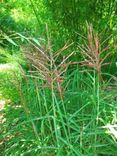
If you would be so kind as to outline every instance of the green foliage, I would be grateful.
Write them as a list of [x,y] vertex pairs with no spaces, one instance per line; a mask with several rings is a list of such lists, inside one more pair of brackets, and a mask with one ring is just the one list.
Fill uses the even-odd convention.
[[[81,72],[80,66],[76,65],[74,67],[65,69],[65,73],[62,72],[63,66],[67,65],[67,63],[62,64],[60,63],[65,61],[69,57],[69,53],[61,62],[56,62],[64,49],[66,49],[66,46],[55,53],[53,53],[50,45],[50,40],[48,37],[48,45],[45,50],[45,54],[41,48],[37,43],[33,44],[28,38],[28,42],[33,46],[33,54],[25,52],[26,57],[28,60],[28,71],[21,70],[22,72],[22,79],[17,80],[16,74],[12,79],[12,83],[14,87],[10,87],[15,90],[15,92],[17,99],[12,103],[7,104],[4,109],[4,123],[1,128],[2,130],[2,135],[0,135],[2,142],[1,150],[3,155],[49,155],[70,155],[83,156],[110,155],[114,156],[117,152],[116,131],[116,124],[117,108],[116,104],[117,100],[116,91],[116,80],[114,76],[110,75],[107,81],[100,79],[103,78],[103,73],[95,66],[92,71],[88,71],[89,65],[85,64],[85,68],[86,72]],[[98,49],[97,44],[99,40],[95,34],[93,34],[92,29],[89,27],[88,31],[89,51],[82,52],[82,54],[88,56],[87,61],[93,61],[94,65],[96,64],[93,54],[91,58],[90,54],[92,53],[99,58],[100,53],[96,54]],[[62,94],[59,94],[57,83],[59,88],[63,88]],[[62,83],[56,78],[63,78],[64,82]],[[93,35],[92,41],[89,39]],[[93,51],[90,50],[94,47]],[[60,71],[58,70],[61,65]],[[42,61],[44,57],[45,61]],[[86,59],[85,61],[80,63],[85,63]],[[70,61],[68,64],[72,64]],[[61,70],[62,74],[59,74]]]
[[[116,48],[117,27],[116,14],[116,0],[59,0],[19,0],[3,0],[0,4],[0,91],[0,146],[1,156],[48,156],[103,156],[116,156],[117,150],[117,83]],[[86,21],[93,24],[95,31],[93,33],[93,28],[89,28],[88,39],[85,34],[87,33],[86,28]],[[102,64],[107,62],[112,63],[103,68]],[[73,43],[71,47],[67,44],[68,40]]]
[[[38,76],[35,80],[32,76],[28,78],[28,83],[24,81],[22,84],[20,91],[20,98],[18,104],[7,105],[4,111],[6,120],[4,123],[3,128],[2,139],[4,139],[2,150],[3,155],[26,155],[24,154],[33,155],[73,155],[83,155],[81,156],[90,155],[115,155],[117,147],[116,138],[112,132],[109,128],[109,124],[116,125],[116,115],[117,110],[116,103],[116,91],[112,93],[112,91],[104,90],[106,91],[100,89],[100,95],[95,89],[95,77],[90,76],[90,73],[84,74],[79,73],[79,69],[76,68],[71,74],[66,75],[66,83],[69,81],[64,97],[64,101],[61,101],[57,94],[52,91],[42,88]],[[99,101],[99,109],[96,108]],[[98,115],[98,124],[97,121],[97,113]]]
[[96,0],[89,0],[91,1],[86,0],[78,1],[80,0],[67,1],[67,2],[62,0],[56,1],[57,0],[53,0],[51,1],[47,1],[49,6],[53,13],[54,17],[54,18],[57,22],[59,26],[61,26],[63,25],[69,32],[75,40],[78,36],[74,33],[84,31],[85,27],[84,22],[87,21],[90,23],[92,23],[97,30],[102,31],[105,29],[108,31],[116,29],[116,1],[102,0],[104,1]]

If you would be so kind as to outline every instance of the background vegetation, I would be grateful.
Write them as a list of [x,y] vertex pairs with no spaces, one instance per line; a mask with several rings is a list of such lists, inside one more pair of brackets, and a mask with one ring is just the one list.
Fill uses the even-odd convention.
[[117,1],[115,0],[58,0],[7,0],[0,1],[0,150],[1,156],[56,156],[62,156],[66,155],[79,156],[117,156],[117,51],[117,6]]

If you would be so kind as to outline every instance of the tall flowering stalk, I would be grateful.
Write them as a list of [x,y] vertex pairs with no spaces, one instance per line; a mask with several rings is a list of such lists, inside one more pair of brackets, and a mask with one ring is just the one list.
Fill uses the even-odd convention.
[[[109,47],[102,48],[100,41],[100,39],[97,33],[95,32],[94,31],[92,25],[88,25],[87,23],[87,40],[84,46],[78,45],[79,50],[80,49],[82,56],[83,54],[84,60],[80,62],[82,66],[84,66],[90,68],[90,70],[94,69],[97,73],[100,78],[101,76],[101,70],[103,66],[110,64],[110,62],[105,62],[106,58],[111,54],[109,53],[106,53]],[[105,53],[104,57],[102,56],[104,52]]]

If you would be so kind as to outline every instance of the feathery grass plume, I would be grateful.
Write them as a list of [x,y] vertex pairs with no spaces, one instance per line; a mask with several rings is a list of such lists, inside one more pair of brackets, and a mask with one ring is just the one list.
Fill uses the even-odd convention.
[[[95,33],[91,24],[87,24],[87,38],[84,46],[78,45],[78,47],[81,51],[82,56],[83,54],[84,61],[80,61],[82,67],[83,66],[87,67],[92,68],[97,72],[100,77],[101,77],[101,70],[103,66],[110,64],[110,62],[105,63],[106,58],[111,54],[108,52],[107,51],[109,48],[110,47],[102,48],[101,42],[100,44],[100,39],[97,33],[96,32]],[[105,52],[107,52],[104,56],[103,58],[102,54]],[[93,69],[89,70],[92,71],[92,70]],[[87,71],[86,69],[85,71]]]
[[43,79],[45,83],[43,87],[52,88],[52,86],[58,92],[62,100],[63,96],[63,90],[64,90],[62,86],[64,79],[64,75],[70,63],[68,60],[71,56],[72,56],[73,52],[68,55],[69,56],[63,57],[62,57],[61,53],[65,50],[70,46],[73,44],[70,44],[66,43],[62,48],[55,52],[52,52],[50,38],[47,29],[47,37],[48,41],[46,49],[43,48],[38,46],[39,45],[35,44],[30,41],[31,45],[30,48],[26,48],[24,51],[25,56],[29,63],[32,64],[32,68],[29,72],[33,73],[32,74],[32,76],[40,78],[42,81]]

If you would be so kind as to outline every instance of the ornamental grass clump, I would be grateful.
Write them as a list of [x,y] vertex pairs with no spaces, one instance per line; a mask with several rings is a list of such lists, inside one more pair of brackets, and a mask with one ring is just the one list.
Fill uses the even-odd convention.
[[[108,64],[106,58],[110,55],[104,53],[108,52],[107,48],[102,49],[102,44],[98,36],[94,31],[90,24],[87,29],[87,38],[85,44],[78,46],[80,50],[84,60],[73,62],[70,57],[74,52],[69,53],[67,48],[71,45],[66,44],[55,53],[52,49],[52,44],[47,30],[47,44],[45,41],[45,46],[41,46],[37,40],[33,38],[27,38],[19,33],[20,37],[28,41],[27,47],[22,49],[26,59],[25,68],[21,68],[22,76],[19,80],[15,71],[12,80],[11,88],[14,86],[18,95],[17,100],[11,104],[8,105],[4,111],[6,121],[3,123],[3,136],[0,135],[0,137],[2,144],[2,155],[24,155],[55,156],[55,155],[59,156],[66,155],[81,156],[116,155],[117,151],[116,131],[117,125],[116,126],[117,108],[116,104],[117,102],[116,88],[109,88],[109,82],[105,83],[103,70],[103,66]],[[6,81],[4,81],[5,82],[7,90],[8,88]],[[68,53],[64,55],[64,50]],[[114,78],[116,82],[116,76],[109,79]],[[101,78],[103,77],[103,84]]]

